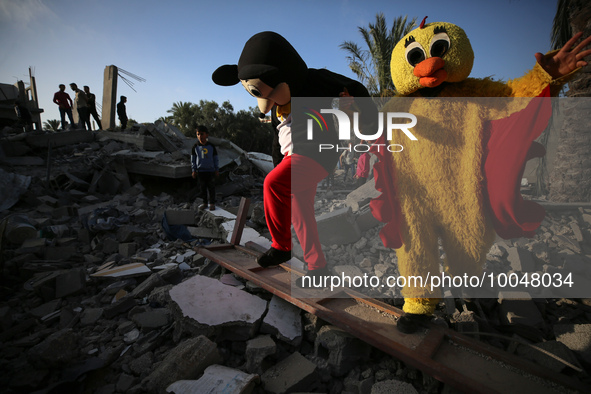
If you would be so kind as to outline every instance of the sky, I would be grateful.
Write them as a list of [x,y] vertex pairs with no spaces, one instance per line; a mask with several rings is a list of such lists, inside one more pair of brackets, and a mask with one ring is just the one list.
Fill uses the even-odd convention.
[[503,80],[520,77],[535,64],[534,53],[550,51],[550,34],[557,0],[452,0],[445,1],[351,0],[310,0],[262,2],[229,0],[166,0],[0,0],[0,83],[15,84],[19,79],[28,84],[30,66],[36,79],[42,120],[59,119],[58,106],[51,101],[60,83],[66,84],[66,91],[73,97],[68,83],[75,82],[80,87],[88,85],[101,105],[105,66],[113,65],[143,78],[143,82],[133,80],[133,90],[119,78],[117,96],[127,96],[127,116],[141,123],[152,122],[167,115],[174,103],[206,100],[221,103],[228,100],[236,111],[256,106],[256,100],[247,93],[241,85],[226,87],[215,85],[210,77],[216,68],[225,64],[236,64],[245,42],[256,33],[269,30],[282,34],[299,53],[310,68],[325,68],[355,79],[348,66],[346,52],[338,47],[346,40],[365,45],[358,29],[374,22],[378,13],[383,13],[389,26],[395,17],[407,15],[419,19],[428,16],[427,22],[450,22],[458,25],[466,31],[476,55],[471,77],[492,77]]

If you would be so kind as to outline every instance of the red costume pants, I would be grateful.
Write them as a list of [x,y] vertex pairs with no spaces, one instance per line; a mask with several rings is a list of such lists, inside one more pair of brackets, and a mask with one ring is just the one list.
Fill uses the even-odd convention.
[[292,250],[291,233],[291,224],[293,224],[296,234],[304,252],[304,258],[309,270],[315,270],[326,266],[326,260],[321,248],[314,211],[314,201],[318,183],[328,175],[326,170],[314,160],[301,155],[294,154],[285,158],[266,177],[264,183],[264,205],[266,220],[272,239],[272,247],[284,251]]

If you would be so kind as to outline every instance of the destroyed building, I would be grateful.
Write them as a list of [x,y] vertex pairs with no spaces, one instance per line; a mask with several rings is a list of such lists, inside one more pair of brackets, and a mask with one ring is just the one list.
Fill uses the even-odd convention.
[[[205,256],[205,249],[232,244],[244,197],[251,200],[239,244],[269,245],[262,204],[262,181],[272,166],[269,156],[244,151],[230,141],[211,138],[220,153],[219,209],[199,211],[195,183],[190,180],[189,150],[194,142],[169,125],[158,122],[137,126],[127,133],[72,131],[60,133],[19,133],[4,128],[0,141],[0,220],[2,279],[0,306],[0,380],[5,392],[188,393],[203,390],[220,391],[218,384],[227,385],[228,392],[249,393],[322,392],[326,393],[453,392],[471,381],[455,382],[437,373],[423,357],[439,350],[420,341],[420,336],[405,336],[402,351],[389,342],[380,347],[373,342],[397,331],[386,311],[403,303],[398,292],[386,287],[370,289],[373,305],[362,310],[372,313],[366,322],[326,314],[326,320],[310,312],[303,300],[289,301]],[[533,370],[541,365],[574,393],[588,387],[591,362],[591,300],[583,298],[539,298],[507,293],[496,298],[465,299],[449,293],[435,312],[447,327],[442,350],[452,352],[461,338],[450,331],[479,338],[481,349],[510,355]],[[395,251],[383,247],[377,233],[382,226],[372,216],[367,203],[377,194],[371,181],[358,188],[344,182],[338,169],[333,187],[320,183],[315,207],[321,240],[332,272],[381,277],[397,274]],[[578,279],[591,283],[588,267],[591,260],[591,205],[546,203],[547,216],[535,238],[498,241],[488,254],[487,269],[491,272],[530,272],[553,273],[568,269],[580,272]],[[350,302],[337,299],[313,305],[323,314],[333,305]],[[301,249],[294,243],[293,267],[303,260]],[[537,387],[538,381],[525,378],[514,386]],[[358,304],[345,304],[342,311],[359,310]]]
[[28,87],[26,87],[24,81],[20,80],[13,85],[4,83],[0,83],[0,129],[6,127],[14,127],[22,131],[29,126],[28,122],[22,119],[28,116],[32,130],[42,131],[42,126],[40,114],[45,111],[39,107],[38,101],[35,78],[32,74],[32,70],[29,69],[30,82]]

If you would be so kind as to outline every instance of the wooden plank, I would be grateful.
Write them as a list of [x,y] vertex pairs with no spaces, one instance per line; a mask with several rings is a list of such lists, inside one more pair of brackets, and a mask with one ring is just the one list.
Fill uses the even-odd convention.
[[441,329],[431,329],[426,337],[416,349],[418,354],[425,358],[432,358],[436,354],[440,347],[444,339],[444,331]]
[[244,227],[246,222],[248,210],[250,205],[250,199],[242,197],[240,203],[236,221],[235,226],[233,230],[230,243],[233,245],[238,245],[240,242]]

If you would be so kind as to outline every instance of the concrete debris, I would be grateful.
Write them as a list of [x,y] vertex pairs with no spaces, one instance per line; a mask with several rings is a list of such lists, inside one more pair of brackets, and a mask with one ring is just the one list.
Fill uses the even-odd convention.
[[298,347],[301,342],[302,338],[302,327],[301,310],[297,307],[291,304],[279,297],[274,295],[269,303],[268,311],[262,322],[261,332],[272,334],[277,336],[277,338]]
[[[0,221],[2,273],[0,292],[0,385],[8,392],[33,392],[64,384],[65,372],[98,359],[101,363],[101,380],[82,375],[77,382],[88,392],[104,393],[189,392],[220,381],[236,386],[234,392],[272,393],[300,391],[370,393],[393,392],[446,392],[446,387],[341,330],[227,271],[194,250],[198,246],[229,242],[242,196],[252,199],[241,244],[253,241],[267,249],[270,245],[262,200],[263,177],[272,167],[266,155],[245,152],[231,142],[212,138],[219,148],[221,169],[215,210],[199,211],[198,185],[191,179],[188,155],[194,140],[183,137],[174,127],[158,121],[153,125],[135,126],[125,133],[68,131],[58,133],[6,135],[0,141]],[[514,335],[525,339],[585,370],[591,365],[588,340],[591,321],[591,295],[570,298],[558,292],[547,297],[535,292],[512,294],[507,289],[486,299],[457,301],[459,295],[448,289],[436,312],[458,331],[480,333],[481,341],[506,350],[507,342],[483,333]],[[370,181],[357,189],[343,181],[343,170],[337,169],[333,185],[319,184],[315,207],[324,252],[331,272],[350,277],[377,276],[381,285],[365,289],[367,295],[396,306],[402,306],[401,290],[386,285],[386,278],[399,275],[396,252],[383,246],[378,235],[382,225],[373,218],[367,203],[378,194]],[[591,289],[591,206],[552,207],[533,239],[497,240],[486,257],[485,270],[497,276],[528,273],[569,274],[584,288]],[[535,349],[514,344],[514,353],[564,373],[576,373],[551,357],[537,355]],[[292,266],[303,270],[303,250],[294,238]]]
[[355,243],[360,239],[361,234],[354,217],[350,208],[340,208],[328,213],[323,214],[317,217],[318,231],[321,243],[327,245],[339,245]]
[[368,359],[371,351],[371,347],[362,341],[343,330],[334,326],[326,325],[320,329],[315,340],[314,351],[316,357],[322,358],[326,359],[331,373],[335,376],[343,376],[355,366]]
[[223,336],[229,335],[236,340],[247,340],[253,336],[262,317],[267,308],[267,301],[232,286],[225,285],[218,280],[201,275],[197,275],[170,289],[170,297],[178,306],[187,324],[193,324],[211,335]]
[[145,265],[141,263],[133,263],[106,269],[97,272],[91,275],[93,277],[102,278],[121,278],[138,276],[148,274],[152,271]]
[[0,212],[12,208],[13,205],[17,203],[20,198],[28,189],[31,182],[31,177],[29,176],[16,174],[5,171],[0,167]]
[[410,394],[418,394],[418,392],[412,385],[408,383],[403,381],[391,380],[386,380],[388,381],[379,382],[374,385],[371,390],[371,394],[385,394],[389,393]]
[[274,167],[273,163],[272,156],[256,152],[248,152],[247,155],[248,159],[256,166],[266,174],[270,172]]
[[276,344],[270,335],[262,335],[247,341],[245,356],[246,358],[246,370],[251,373],[255,373],[259,374],[270,366],[270,361],[265,364],[265,359],[275,354],[277,349]]
[[591,363],[591,324],[557,324],[552,327],[557,341],[564,344],[585,362],[587,363]]
[[208,366],[221,363],[222,359],[215,344],[202,335],[195,338],[187,339],[171,350],[168,353],[164,359],[152,373],[141,382],[142,387],[151,392],[163,392],[170,384],[180,380],[190,380],[195,379],[201,375]]
[[78,356],[80,339],[79,334],[68,328],[57,331],[49,336],[41,342],[30,349],[27,353],[29,362],[39,368],[45,368],[60,367],[68,364]]
[[519,272],[531,272],[535,267],[533,259],[530,252],[525,249],[517,247],[513,247],[508,250],[508,255],[507,259],[509,262],[513,270]]
[[320,380],[316,370],[316,365],[311,362],[298,352],[295,352],[277,364],[266,370],[261,376],[262,385],[266,392],[277,394],[295,392],[311,392],[319,386]]
[[184,380],[178,381],[167,387],[166,391],[170,393],[180,394],[203,393],[218,393],[223,392],[241,394],[248,394],[252,392],[259,379],[258,375],[248,374],[236,369],[229,368],[221,365],[210,365],[204,372],[202,377],[194,381]]

